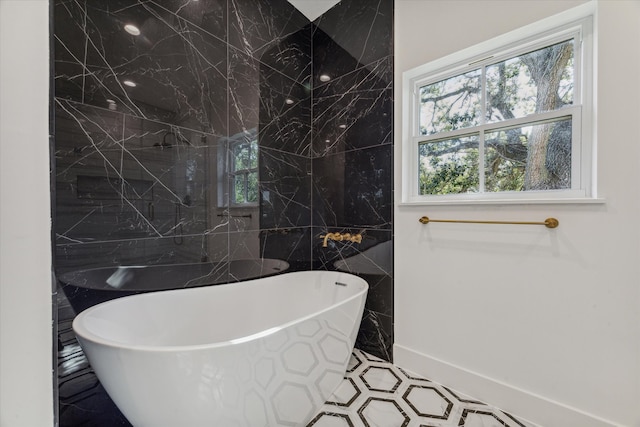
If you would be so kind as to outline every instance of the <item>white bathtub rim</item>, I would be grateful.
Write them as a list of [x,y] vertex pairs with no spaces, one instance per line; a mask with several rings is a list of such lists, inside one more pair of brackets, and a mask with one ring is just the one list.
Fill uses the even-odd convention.
[[[193,292],[214,287],[236,285],[247,286],[250,282],[267,279],[265,278],[253,279],[245,281],[199,287],[154,291],[141,294],[129,295],[100,303],[83,311],[76,316],[72,323],[72,328],[75,334],[80,338],[99,345],[113,349],[142,352],[166,353],[200,351],[220,348],[243,344],[269,336],[294,325],[316,317],[359,298],[369,290],[369,284],[360,277],[350,273],[339,271],[314,270],[284,273],[281,275],[306,274],[310,272],[319,273],[330,273],[349,276],[364,285],[362,289],[358,290],[355,294],[323,309],[271,328],[242,337],[237,337],[231,340],[203,344],[181,345],[143,345],[123,344],[115,340],[102,338],[87,330],[80,320],[99,307],[116,303],[121,300],[136,297],[142,297],[149,294],[183,292]],[[276,275],[268,278],[280,276]]]

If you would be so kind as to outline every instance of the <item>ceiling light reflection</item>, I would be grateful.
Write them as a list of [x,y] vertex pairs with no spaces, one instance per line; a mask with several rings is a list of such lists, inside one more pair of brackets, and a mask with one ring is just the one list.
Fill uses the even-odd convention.
[[140,35],[141,33],[138,27],[132,24],[126,24],[124,27],[125,31],[130,34],[136,36]]

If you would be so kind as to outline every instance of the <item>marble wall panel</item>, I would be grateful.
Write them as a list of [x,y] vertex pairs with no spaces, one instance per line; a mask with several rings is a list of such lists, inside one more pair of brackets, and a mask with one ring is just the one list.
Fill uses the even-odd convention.
[[227,0],[186,1],[184,0],[154,0],[153,3],[160,7],[164,8],[208,32],[226,42],[227,38]]
[[256,228],[255,230],[241,231],[234,231],[229,233],[229,247],[228,254],[229,260],[257,260],[261,258],[260,243],[260,232]]
[[311,70],[310,41],[310,24],[307,18],[285,0],[229,0],[229,41],[231,45],[245,53],[281,72],[300,83],[307,81]]
[[259,161],[260,199],[260,228],[265,229],[311,226],[311,162],[309,158],[276,150],[261,148]]
[[366,352],[376,356],[384,360],[393,361],[393,317],[385,315],[379,313],[365,308],[361,325],[356,342],[356,347]]
[[[56,59],[56,95],[105,108],[110,106],[128,114],[183,125],[188,122],[203,131],[222,135],[226,134],[226,44],[173,13],[150,2],[136,2],[128,0],[111,0],[103,2],[58,2],[55,6],[55,50],[60,53],[61,60]],[[125,23],[136,23],[141,32],[139,36],[130,35],[123,28]],[[127,79],[137,84],[133,87],[125,85]],[[78,64],[82,72],[78,73]]]
[[245,133],[257,133],[259,121],[260,107],[260,94],[259,90],[260,74],[260,64],[255,58],[236,49],[229,48],[229,67],[228,71],[229,81],[229,96],[228,100],[229,122],[229,133],[230,137]]
[[309,244],[311,237],[311,227],[302,227],[300,228],[266,229],[260,230],[260,248],[263,258],[270,258],[284,260],[289,264],[289,271],[305,271],[311,269],[311,252]]
[[357,68],[371,63],[393,54],[393,0],[351,0],[341,2],[338,6],[331,9],[315,21],[313,57],[315,82],[320,74],[327,74],[333,77],[343,75]]
[[334,152],[392,143],[392,123],[391,119],[393,105],[392,80],[392,59],[388,57],[374,63],[369,67],[364,67],[315,88],[313,102],[314,155],[319,156]]
[[361,227],[391,229],[392,221],[392,207],[393,203],[392,184],[392,155],[391,144],[344,152],[313,159],[313,217],[314,225],[321,225],[333,227]]
[[[259,207],[229,208],[226,141],[235,135],[258,134],[259,143],[282,152],[262,152],[260,173],[269,178],[261,188],[266,189],[265,227],[310,225],[310,161],[310,122],[311,94],[308,84],[311,68],[311,24],[286,1],[214,0],[205,2],[110,0],[100,2],[59,0],[54,6],[56,92],[58,196],[56,229],[59,245],[79,244],[74,253],[78,256],[83,242],[131,241],[131,254],[106,255],[102,261],[108,266],[120,260],[139,260],[155,255],[136,241],[170,242],[192,258],[209,259],[208,249],[237,257],[263,251],[256,234],[262,224]],[[89,257],[77,256],[78,266],[95,261],[97,252],[87,248]],[[122,30],[125,23],[133,23],[142,31],[138,37]],[[223,243],[217,235],[230,232],[243,238],[231,245],[228,235]],[[197,236],[205,236],[192,249],[182,246]],[[163,247],[169,259],[176,259],[172,247]],[[122,84],[126,77],[138,83],[134,88]]]
[[311,147],[311,92],[307,86],[293,81],[279,72],[261,64],[259,89],[261,102],[259,116],[259,123],[260,129],[259,136],[260,146],[272,148],[304,156],[309,156]]
[[265,50],[260,57],[260,61],[290,78],[299,83],[309,87],[312,67],[311,50],[311,38],[312,24],[308,23],[307,25],[294,33],[287,36]]
[[[312,149],[313,191],[313,252],[314,268],[330,269],[343,268],[366,279],[370,286],[363,320],[356,346],[386,360],[392,360],[393,328],[392,208],[393,200],[392,136],[393,94],[393,0],[350,0],[339,3],[315,21],[312,35],[313,57],[313,145]],[[318,245],[318,237],[328,232],[364,233],[365,239],[359,244],[348,242],[329,242],[326,248]]]
[[187,263],[212,261],[216,262],[225,261],[228,254],[228,233],[217,233],[209,235],[185,235],[178,239],[173,236],[158,238],[132,238],[120,240],[57,243],[56,248],[56,270],[58,274],[80,269],[125,265],[153,265]]
[[[56,161],[57,215],[56,228],[58,239],[87,240],[108,240],[128,238],[155,237],[200,233],[207,228],[208,185],[211,163],[210,151],[215,148],[215,137],[188,129],[133,117],[59,99],[56,117]],[[212,141],[213,147],[209,147],[208,141]]]
[[298,83],[281,73],[250,56],[236,49],[230,49],[229,76],[229,126],[230,134],[233,138],[246,133],[253,134],[258,133],[259,146],[273,148],[301,155],[309,155],[311,140],[311,92],[307,86]]

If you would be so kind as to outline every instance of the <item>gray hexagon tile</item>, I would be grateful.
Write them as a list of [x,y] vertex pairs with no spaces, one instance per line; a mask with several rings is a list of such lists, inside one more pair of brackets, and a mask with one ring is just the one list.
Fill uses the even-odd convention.
[[352,352],[345,378],[318,413],[306,427],[321,427],[537,427],[537,426],[470,397],[411,373],[357,349]]

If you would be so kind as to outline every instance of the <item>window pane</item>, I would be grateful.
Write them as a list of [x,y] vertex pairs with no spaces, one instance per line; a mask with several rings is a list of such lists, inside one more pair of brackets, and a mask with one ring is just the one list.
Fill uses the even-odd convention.
[[478,135],[427,143],[420,143],[419,148],[419,195],[451,194],[477,192],[479,188],[478,149]]
[[486,67],[487,91],[487,122],[492,123],[513,118],[523,117],[530,114],[559,109],[563,106],[573,103],[573,94],[574,80],[573,69],[574,57],[573,40],[569,40]]
[[257,169],[258,165],[258,145],[256,140],[252,141],[251,142],[249,148],[249,168],[252,169]]
[[485,188],[487,192],[566,189],[571,188],[571,143],[572,129],[571,118],[566,118],[558,121],[492,132],[485,135]]
[[449,131],[478,125],[481,114],[481,70],[478,69],[431,84],[421,87],[419,91],[419,135],[427,135],[445,131]]
[[258,172],[250,172],[247,177],[247,202],[258,202]]
[[233,177],[232,186],[233,184],[232,192],[233,202],[238,204],[247,202],[245,196],[245,179],[244,174],[240,174],[242,175],[237,175]]
[[236,171],[248,169],[249,161],[249,143],[238,143],[233,146],[232,156],[233,162],[233,171]]

